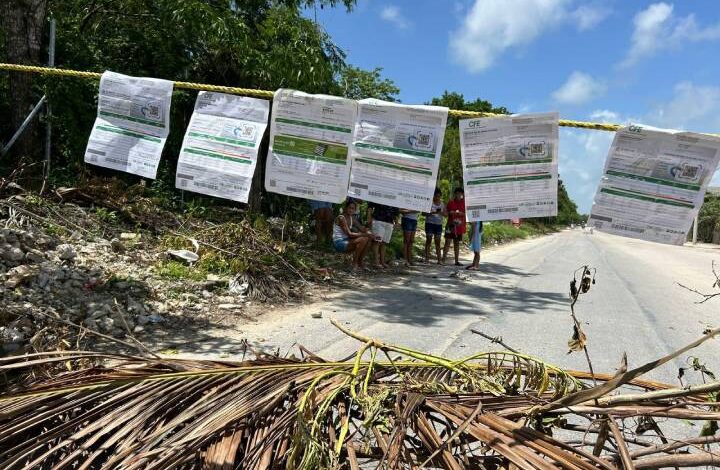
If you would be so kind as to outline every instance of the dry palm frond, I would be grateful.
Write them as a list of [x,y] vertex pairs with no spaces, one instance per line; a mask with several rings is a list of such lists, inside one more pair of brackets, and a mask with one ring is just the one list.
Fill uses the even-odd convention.
[[[613,422],[616,416],[665,416],[712,420],[720,414],[702,401],[720,385],[706,384],[694,389],[674,389],[632,377],[625,382],[645,389],[636,396],[595,396],[584,382],[588,374],[565,371],[523,354],[511,352],[479,353],[457,361],[390,345],[346,331],[364,343],[353,360],[328,363],[312,355],[306,360],[265,357],[243,362],[150,359],[118,355],[104,356],[105,366],[86,366],[58,374],[0,396],[0,468],[100,468],[151,469],[183,468],[304,469],[333,468],[447,468],[454,469],[516,467],[524,469],[608,469],[632,463],[641,468],[656,468],[668,446],[659,445],[649,454],[628,446],[619,427],[605,438],[624,451],[592,453],[593,444],[573,445],[549,434],[548,425],[578,431],[561,416],[576,414],[603,416]],[[0,360],[0,372],[56,363],[90,364],[91,353],[62,352]],[[708,464],[715,454],[697,451],[671,457],[674,465],[682,465],[684,459],[698,465]],[[377,352],[402,354],[403,360],[377,361]],[[613,385],[617,378],[596,374],[596,379]],[[671,450],[694,448],[692,442]],[[701,444],[717,442],[709,436]]]

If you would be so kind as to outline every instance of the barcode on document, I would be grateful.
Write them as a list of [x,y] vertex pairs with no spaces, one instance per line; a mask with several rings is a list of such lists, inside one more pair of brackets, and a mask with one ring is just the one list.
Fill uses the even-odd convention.
[[388,194],[375,191],[370,191],[367,193],[371,196],[387,199],[396,200],[397,196],[393,194]]
[[645,232],[645,229],[637,228],[622,224],[612,224],[610,228],[623,231],[627,231],[640,234]]
[[310,190],[302,188],[290,187],[285,188],[288,192],[299,193],[307,195],[312,195],[315,193],[311,190]]
[[518,207],[507,207],[503,208],[498,208],[488,209],[487,211],[489,214],[498,213],[512,212],[516,212],[518,211]]

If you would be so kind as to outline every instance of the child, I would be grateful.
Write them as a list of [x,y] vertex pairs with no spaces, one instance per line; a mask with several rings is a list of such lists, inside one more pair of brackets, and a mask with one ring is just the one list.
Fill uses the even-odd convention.
[[459,261],[460,242],[464,237],[466,230],[465,206],[464,197],[464,191],[462,187],[457,187],[454,192],[454,198],[447,203],[447,211],[448,219],[445,232],[445,245],[443,251],[443,263],[445,262],[451,242],[453,244],[455,263],[456,266],[463,266]]
[[377,247],[376,258],[376,268],[388,268],[389,266],[385,259],[386,246],[391,240],[393,230],[399,211],[397,208],[387,206],[371,202],[368,206],[368,224],[375,238],[375,247]]
[[483,226],[483,222],[481,221],[471,222],[470,247],[474,254],[473,262],[466,269],[475,271],[479,270],[480,253],[481,249]]
[[436,255],[438,264],[442,264],[441,255],[441,240],[443,220],[446,214],[445,208],[441,200],[441,192],[439,188],[436,188],[433,199],[430,212],[426,214],[425,225],[425,231],[426,237],[424,259],[425,264],[429,262],[430,248],[434,238]]

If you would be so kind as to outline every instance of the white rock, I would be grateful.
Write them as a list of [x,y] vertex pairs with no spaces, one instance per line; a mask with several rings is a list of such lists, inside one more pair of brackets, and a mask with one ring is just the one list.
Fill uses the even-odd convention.
[[66,261],[71,261],[76,258],[77,254],[75,250],[71,245],[67,244],[63,244],[58,246],[56,250],[58,254],[59,259]]

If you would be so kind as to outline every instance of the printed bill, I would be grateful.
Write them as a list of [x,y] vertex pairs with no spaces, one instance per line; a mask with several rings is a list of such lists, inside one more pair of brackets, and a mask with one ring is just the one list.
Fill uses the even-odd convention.
[[352,165],[348,194],[353,197],[404,209],[429,212],[435,187],[449,108],[432,106],[410,106],[373,99],[366,99],[358,102],[358,118],[355,126],[351,151]]
[[269,101],[260,99],[210,92],[201,91],[198,95],[193,113],[181,149],[176,176],[176,187],[182,189],[247,203],[256,166],[260,144],[266,128],[269,114]]
[[467,119],[459,120],[462,164],[465,190],[465,201],[468,221],[483,221],[535,217],[557,216],[558,164],[558,113],[540,113],[488,118]]
[[702,205],[706,189],[717,167],[720,156],[720,138],[701,134],[660,129],[638,125],[631,125],[618,131],[610,148],[601,182],[597,191],[588,224],[600,230],[623,236],[670,244],[680,245],[685,242],[695,216]]
[[92,129],[84,159],[87,163],[139,175],[153,180],[156,175],[163,148],[169,132],[170,118],[170,109],[173,86],[173,82],[161,79],[132,77],[107,71],[101,77],[98,100],[98,114]]
[[347,187],[350,170],[349,147],[357,111],[356,101],[325,95],[313,95],[289,89],[281,89],[275,92],[272,111],[270,133],[270,148],[266,165],[265,182],[266,191],[325,202],[340,203],[347,197]]

